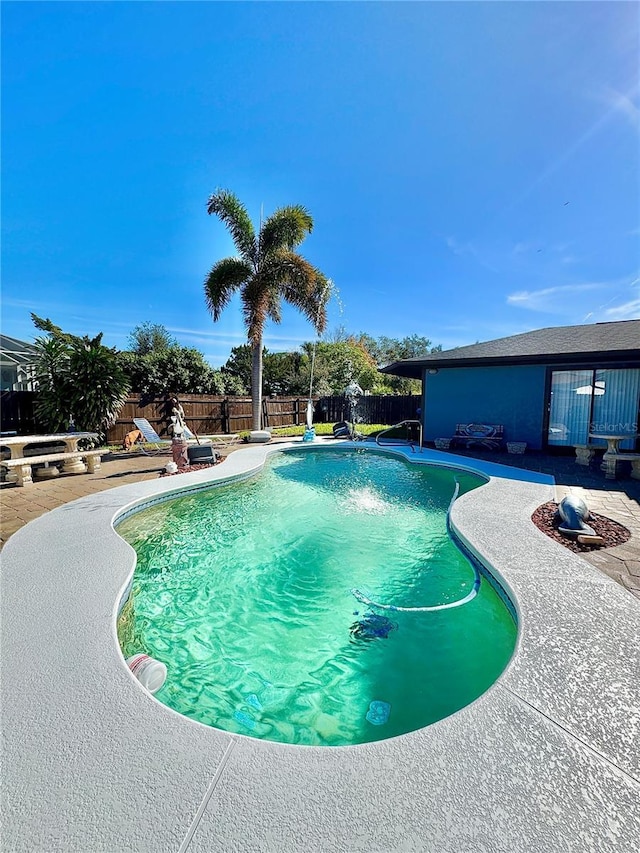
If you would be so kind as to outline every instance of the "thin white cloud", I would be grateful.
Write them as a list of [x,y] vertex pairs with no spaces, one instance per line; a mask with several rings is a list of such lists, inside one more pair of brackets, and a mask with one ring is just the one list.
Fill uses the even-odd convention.
[[469,244],[463,244],[456,240],[456,238],[449,236],[446,240],[446,245],[454,254],[459,255],[463,255],[469,252]]
[[[582,322],[587,318],[594,316],[599,319],[606,317],[610,319],[626,319],[635,318],[638,301],[636,295],[640,282],[640,276],[634,274],[621,278],[607,281],[587,282],[545,288],[538,290],[523,290],[507,296],[507,304],[537,312],[573,315],[582,308],[587,313]],[[613,302],[625,300],[623,304],[608,308]],[[602,295],[607,300],[602,302]]]
[[603,87],[602,94],[602,98],[612,111],[619,113],[626,117],[632,126],[636,129],[640,129],[640,108],[634,100],[638,98],[638,87],[636,86],[627,93],[622,93],[610,87]]
[[41,308],[43,303],[36,303],[32,300],[23,300],[8,298],[3,298],[3,307],[23,308],[32,311],[34,311]]
[[488,252],[485,248],[479,247],[470,241],[465,242],[461,242],[451,235],[445,239],[447,247],[457,256],[469,256],[475,260],[480,266],[495,273],[500,272],[494,264],[493,260],[487,257],[492,252]]
[[607,309],[604,313],[609,320],[617,320],[640,319],[640,298],[632,300],[622,305]]
[[[621,304],[607,309],[604,313],[607,319],[613,320],[640,319],[640,295],[636,295],[640,290],[640,276],[636,276],[629,284],[629,289],[635,291],[632,298]],[[607,306],[617,297],[608,301]]]
[[[204,329],[191,329],[182,327],[168,326],[168,331],[172,333],[179,334],[197,336],[205,340],[220,340],[223,338],[227,338],[231,340],[241,338],[246,338],[246,332],[242,331],[221,333],[213,327],[211,331]],[[284,341],[298,339],[290,336],[284,335],[271,334],[267,332],[271,340],[280,340]]]
[[507,296],[507,304],[530,310],[548,313],[573,313],[576,308],[576,301],[581,295],[605,287],[604,283],[581,283],[547,288],[532,291],[526,290],[516,292]]
[[535,248],[535,244],[530,242],[520,241],[515,244],[512,249],[511,254],[515,256],[525,254],[529,252]]
[[[188,329],[180,327],[168,327],[168,331],[172,334],[178,335],[183,339],[187,339],[193,343],[209,346],[213,343],[236,345],[247,343],[247,335],[245,331],[229,332],[210,331],[198,329]],[[295,347],[315,338],[312,330],[305,336],[271,334],[268,329],[264,335],[265,346],[284,346],[291,345]]]
[[431,336],[433,341],[441,344],[444,350],[470,345],[520,334],[536,329],[538,325],[529,323],[495,322],[489,320],[483,322],[474,317],[461,324],[455,325],[447,324],[440,326],[436,326]]
[[224,331],[224,332],[214,330],[210,331],[201,329],[196,329],[172,326],[167,326],[167,331],[173,335],[178,335],[182,338],[188,338],[203,343],[210,344],[214,342],[222,343],[223,342],[234,343],[240,340],[246,340],[246,333],[241,331],[235,332]]
[[[132,329],[131,321],[124,322],[105,318],[105,307],[98,305],[94,306],[60,302],[53,299],[46,302],[11,298],[3,298],[2,302],[3,308],[23,309],[30,313],[35,313],[41,317],[51,319],[54,323],[63,327],[65,331],[69,331],[67,325],[71,322],[90,324],[98,319],[105,329],[123,328]],[[56,289],[52,285],[51,290]]]

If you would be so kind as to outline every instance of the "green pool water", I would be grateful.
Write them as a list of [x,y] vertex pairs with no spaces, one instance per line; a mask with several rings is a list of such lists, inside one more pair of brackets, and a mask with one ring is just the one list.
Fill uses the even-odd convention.
[[483,576],[477,596],[467,604],[446,611],[409,613],[374,610],[354,598],[354,587],[376,602],[408,607],[432,605],[459,600],[473,588],[474,568],[447,535],[446,514],[457,480],[461,493],[481,485],[480,477],[450,469],[411,465],[399,459],[365,451],[314,450],[274,454],[262,474],[253,480],[203,491],[156,505],[124,520],[117,530],[137,551],[138,559],[122,643],[124,656],[143,651],[167,664],[169,679],[155,698],[175,710],[202,723],[254,737],[295,744],[340,746],[378,740],[412,731],[447,716],[474,700],[495,681],[512,655],[517,629],[512,617],[492,585]]

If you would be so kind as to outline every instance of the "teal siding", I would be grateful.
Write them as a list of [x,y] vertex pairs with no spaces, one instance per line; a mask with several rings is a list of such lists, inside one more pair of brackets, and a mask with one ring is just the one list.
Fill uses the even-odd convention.
[[542,449],[546,365],[520,366],[440,368],[434,376],[425,371],[424,380],[424,439],[432,441],[437,437],[452,437],[456,424],[473,422],[503,424],[506,441],[526,441],[529,449]]

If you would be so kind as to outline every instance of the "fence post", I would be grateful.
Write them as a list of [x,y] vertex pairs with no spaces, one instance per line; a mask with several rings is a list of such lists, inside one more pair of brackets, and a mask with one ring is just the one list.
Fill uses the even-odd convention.
[[230,410],[229,402],[227,397],[225,397],[222,402],[222,421],[223,429],[224,433],[229,434],[231,433],[230,424]]

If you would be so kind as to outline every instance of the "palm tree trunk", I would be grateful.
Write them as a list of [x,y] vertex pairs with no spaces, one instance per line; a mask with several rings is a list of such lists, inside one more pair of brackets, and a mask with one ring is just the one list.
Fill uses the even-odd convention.
[[252,367],[251,382],[252,410],[253,430],[261,430],[262,400],[262,362],[263,348],[262,337],[259,342],[252,347]]

